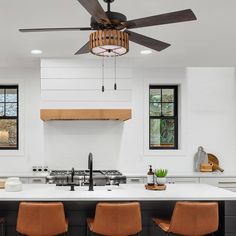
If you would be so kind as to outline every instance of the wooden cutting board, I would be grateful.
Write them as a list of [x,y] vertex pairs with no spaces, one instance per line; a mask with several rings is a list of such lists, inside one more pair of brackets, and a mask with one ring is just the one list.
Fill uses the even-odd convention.
[[210,153],[206,154],[208,155],[208,163],[209,163],[213,165],[212,168],[213,171],[218,170],[220,170],[222,172],[225,170],[219,167],[219,162],[218,158],[214,155]]
[[4,189],[5,187],[5,180],[0,180],[0,189]]

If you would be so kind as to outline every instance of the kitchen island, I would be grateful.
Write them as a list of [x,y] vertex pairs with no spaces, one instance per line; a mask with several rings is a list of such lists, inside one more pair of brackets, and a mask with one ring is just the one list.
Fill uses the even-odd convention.
[[215,201],[219,202],[220,210],[220,225],[219,230],[216,235],[220,235],[231,236],[236,235],[236,193],[205,184],[168,184],[166,191],[152,191],[146,190],[142,184],[126,184],[118,186],[95,186],[93,191],[88,191],[88,186],[76,187],[74,192],[70,191],[70,187],[58,187],[54,185],[46,184],[28,184],[23,186],[22,192],[6,192],[4,189],[0,190],[0,213],[5,216],[7,223],[7,235],[17,235],[15,229],[18,207],[20,201],[63,201],[66,213],[70,223],[70,235],[86,235],[86,217],[90,217],[94,215],[96,203],[103,201],[107,202],[110,201],[114,202],[129,201],[139,201],[141,205],[143,228],[141,235],[162,235],[157,229],[153,229],[151,217],[160,217],[169,218],[171,214],[176,201]]

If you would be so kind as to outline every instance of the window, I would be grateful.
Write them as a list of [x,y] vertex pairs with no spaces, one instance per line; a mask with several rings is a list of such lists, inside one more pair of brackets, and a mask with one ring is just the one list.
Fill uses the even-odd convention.
[[18,96],[18,86],[16,85],[7,85],[1,86],[0,84],[0,149],[14,149],[14,150],[18,149]]
[[178,149],[178,86],[162,86],[150,85],[149,88],[149,149]]

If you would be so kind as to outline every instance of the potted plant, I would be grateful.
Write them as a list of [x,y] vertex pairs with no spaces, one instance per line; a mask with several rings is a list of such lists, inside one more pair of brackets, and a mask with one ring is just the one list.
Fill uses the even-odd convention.
[[156,169],[155,174],[157,178],[156,178],[158,186],[159,185],[165,185],[166,181],[166,178],[168,171],[167,169],[162,169],[162,168],[160,169]]

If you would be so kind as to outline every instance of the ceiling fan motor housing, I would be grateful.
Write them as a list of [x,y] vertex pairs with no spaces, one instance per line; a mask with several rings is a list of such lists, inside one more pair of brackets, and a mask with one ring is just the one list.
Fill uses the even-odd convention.
[[113,25],[108,25],[106,26],[103,24],[97,22],[94,17],[91,17],[91,22],[90,24],[91,28],[96,29],[94,30],[105,29],[116,29],[120,30],[125,28],[125,26],[120,23],[125,22],[127,21],[127,17],[123,14],[118,12],[114,12],[108,11],[106,13],[108,17],[112,24]]
[[110,3],[114,2],[114,0],[104,0],[105,3]]

